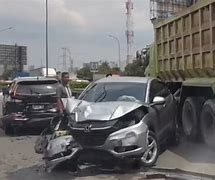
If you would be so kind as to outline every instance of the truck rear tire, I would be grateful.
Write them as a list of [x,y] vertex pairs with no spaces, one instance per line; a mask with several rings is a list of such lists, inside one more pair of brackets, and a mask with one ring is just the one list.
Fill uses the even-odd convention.
[[195,97],[188,97],[185,101],[183,106],[182,117],[182,124],[183,130],[185,134],[185,135],[188,139],[192,141],[196,141],[199,140],[199,129],[200,129],[199,125],[201,110],[202,106],[204,101],[203,98]]
[[214,142],[215,136],[215,108],[214,110],[215,104],[215,99],[210,99],[208,100],[207,100],[203,106],[203,107],[200,120],[200,127],[201,131],[202,139],[209,147],[215,148],[215,140]]

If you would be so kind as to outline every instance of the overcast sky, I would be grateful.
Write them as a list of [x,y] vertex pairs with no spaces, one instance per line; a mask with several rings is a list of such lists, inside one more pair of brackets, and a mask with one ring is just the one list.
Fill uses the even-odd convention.
[[[115,41],[108,36],[108,33],[118,37],[121,44],[122,60],[126,60],[126,39],[125,35],[126,25],[126,17],[125,0],[49,0],[49,64],[60,69],[62,50],[59,50],[63,47],[67,47],[71,50],[74,61],[74,66],[81,66],[83,62],[96,61],[101,60],[118,61],[118,56],[117,45]],[[15,29],[6,31],[0,33],[1,44],[13,44],[24,45],[28,47],[28,65],[34,65],[37,67],[45,64],[45,0],[0,0],[0,23],[1,21],[0,30],[11,26]],[[134,31],[135,35],[134,42],[134,50],[140,49],[153,40],[153,35],[152,26],[149,17],[149,0],[134,0],[134,9],[133,14],[134,18]]]

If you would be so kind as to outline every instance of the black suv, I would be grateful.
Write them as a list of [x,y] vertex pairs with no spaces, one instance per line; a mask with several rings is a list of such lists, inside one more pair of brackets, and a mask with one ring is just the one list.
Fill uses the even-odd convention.
[[20,78],[14,79],[12,83],[8,87],[8,88],[3,90],[3,112],[5,116],[2,119],[4,129],[6,134],[14,133],[22,128],[41,130],[45,128],[49,123],[51,119],[57,115],[56,92],[56,87],[58,86],[58,82],[56,78],[34,77],[26,77],[24,78]]

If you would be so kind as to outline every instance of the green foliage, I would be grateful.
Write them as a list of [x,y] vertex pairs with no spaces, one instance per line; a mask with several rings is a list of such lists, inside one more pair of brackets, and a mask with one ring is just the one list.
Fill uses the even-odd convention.
[[119,74],[120,73],[120,69],[117,67],[115,67],[111,69],[111,73],[114,74]]
[[0,89],[7,88],[9,84],[10,83],[4,82],[0,82]]
[[[109,64],[106,60],[105,62],[101,63],[98,67],[97,71],[94,73],[99,74],[108,74],[112,73],[113,74],[118,74],[120,73],[120,69],[118,67],[110,68]],[[93,80],[93,72],[89,69],[91,68],[85,67],[83,68],[82,68],[78,71],[77,72],[77,78],[82,79],[83,79],[91,81]]]
[[133,63],[129,64],[125,67],[125,70],[123,74],[127,76],[138,76],[142,77],[144,76],[144,72],[145,70],[142,62],[140,61],[142,60],[135,60]]
[[103,62],[98,68],[98,73],[101,74],[106,74],[111,73],[111,69],[108,63],[109,62]]
[[118,67],[110,68],[110,67],[107,61],[105,62],[103,62],[98,68],[98,73],[101,74],[107,74],[111,73],[114,74],[119,74],[120,73],[120,69]]
[[77,76],[78,78],[87,80],[91,81],[93,78],[93,74],[90,70],[90,68],[83,67],[85,68],[81,68],[78,72],[77,70]]
[[89,83],[85,82],[79,82],[73,81],[71,82],[70,83],[70,88],[73,89],[82,89],[86,88]]

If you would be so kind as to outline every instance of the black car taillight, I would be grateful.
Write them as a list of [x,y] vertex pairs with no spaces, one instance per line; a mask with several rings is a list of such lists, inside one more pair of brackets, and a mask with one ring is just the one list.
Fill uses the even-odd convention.
[[13,99],[24,100],[24,96],[20,94],[17,94],[16,91],[15,89],[15,91],[11,93],[11,98]]

